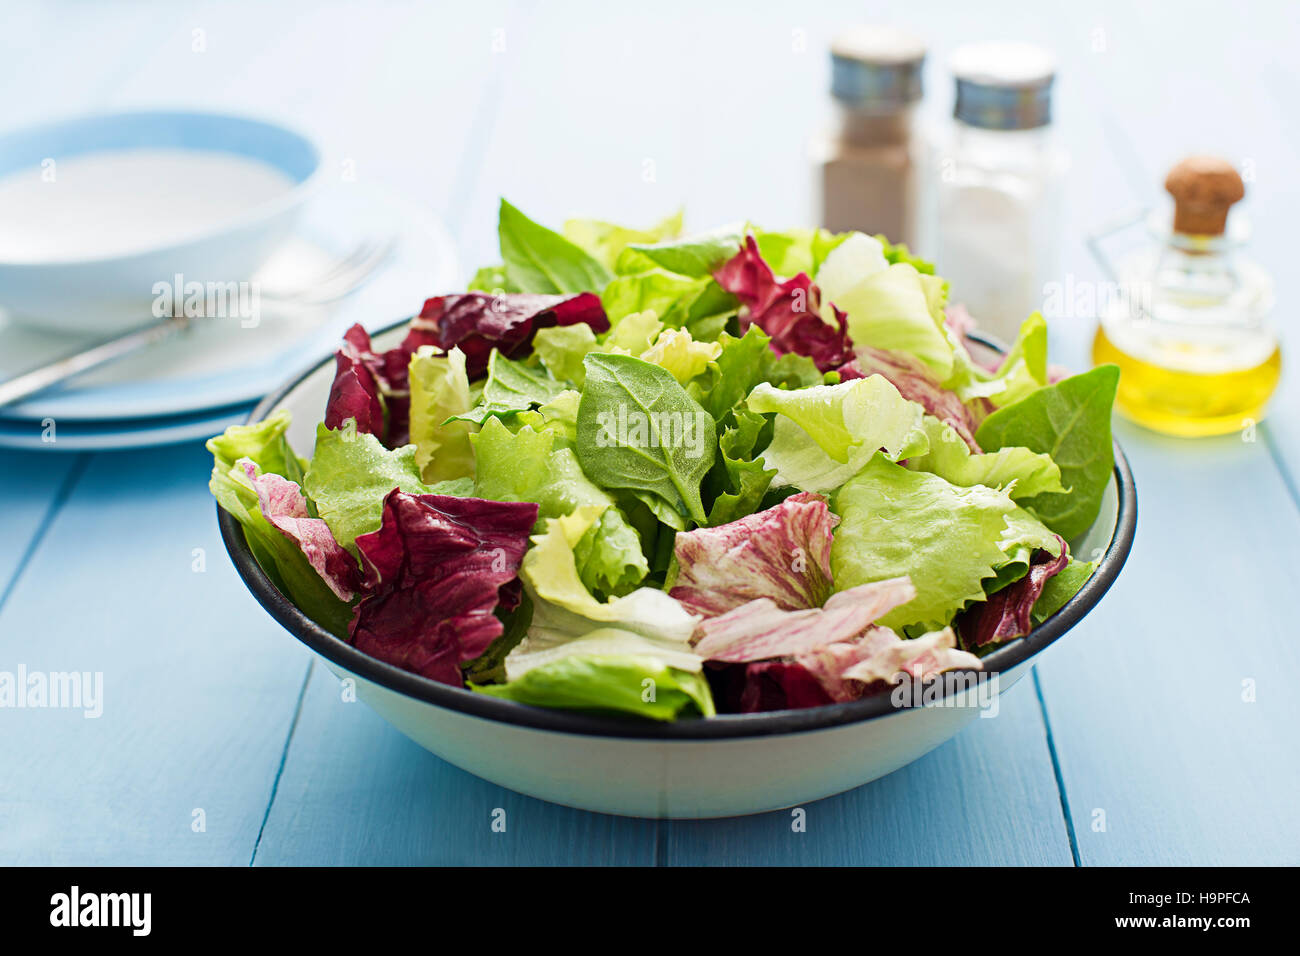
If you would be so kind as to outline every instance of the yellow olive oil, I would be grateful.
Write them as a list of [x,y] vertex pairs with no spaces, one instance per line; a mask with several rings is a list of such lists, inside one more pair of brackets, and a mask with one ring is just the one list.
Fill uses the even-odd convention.
[[1234,366],[1230,360],[1225,364],[1223,349],[1201,350],[1186,342],[1160,345],[1149,341],[1141,357],[1118,346],[1106,332],[1104,321],[1097,329],[1092,352],[1094,363],[1115,363],[1121,370],[1116,407],[1122,414],[1141,425],[1168,434],[1183,436],[1207,436],[1238,431],[1262,419],[1269,399],[1279,381],[1281,369],[1281,349],[1273,342],[1271,352],[1257,346],[1240,355],[1246,364]]

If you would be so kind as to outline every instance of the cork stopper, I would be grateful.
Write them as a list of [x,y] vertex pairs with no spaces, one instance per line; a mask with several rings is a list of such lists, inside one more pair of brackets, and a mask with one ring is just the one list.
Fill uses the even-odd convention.
[[1224,233],[1229,208],[1244,197],[1244,183],[1232,164],[1220,158],[1208,156],[1191,156],[1175,165],[1166,178],[1165,187],[1175,201],[1174,232],[1188,235],[1217,236]]

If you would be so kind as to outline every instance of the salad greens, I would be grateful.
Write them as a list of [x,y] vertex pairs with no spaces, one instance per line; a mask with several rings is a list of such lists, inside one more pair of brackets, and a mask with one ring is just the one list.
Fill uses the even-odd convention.
[[668,720],[824,705],[884,692],[898,680],[980,667],[983,654],[1027,633],[1066,605],[1096,568],[1069,550],[1096,518],[1111,471],[1110,414],[1119,372],[1110,365],[1054,382],[1048,376],[1046,323],[1032,314],[1005,355],[992,363],[967,344],[970,322],[930,263],[878,236],[813,229],[767,230],[746,223],[685,235],[680,211],[645,229],[572,218],[557,233],[502,200],[499,219],[500,263],[479,269],[466,292],[430,297],[395,346],[379,349],[359,325],[346,334],[310,460],[289,447],[287,411],[213,438],[212,494],[242,526],[251,551],[276,587],[327,630],[380,660],[437,681],[528,705]]

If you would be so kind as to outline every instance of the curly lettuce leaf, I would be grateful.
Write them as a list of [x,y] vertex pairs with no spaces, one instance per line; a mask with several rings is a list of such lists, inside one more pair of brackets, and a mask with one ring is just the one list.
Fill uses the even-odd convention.
[[676,238],[682,233],[684,212],[680,209],[673,214],[663,219],[648,229],[635,229],[599,220],[578,218],[567,220],[563,227],[563,237],[581,247],[612,272],[622,250],[631,243],[651,244]]
[[374,435],[342,429],[329,429],[323,423],[317,426],[315,452],[303,481],[303,489],[316,505],[318,515],[325,520],[337,541],[352,551],[356,537],[379,529],[386,496],[395,489],[412,494],[422,494],[430,490],[422,480],[416,458],[416,446],[408,445],[392,450],[385,448]]
[[930,447],[923,423],[924,411],[918,404],[905,400],[889,381],[878,375],[843,383],[786,391],[764,384],[757,386],[745,402],[751,411],[777,414],[772,442],[762,454],[766,465],[779,471],[775,482],[808,491],[829,492],[847,481],[880,449],[891,461],[922,454]]
[[831,252],[856,234],[849,232],[836,234],[824,229],[796,228],[782,231],[756,231],[755,236],[760,254],[778,276],[793,276],[802,272],[816,279],[823,263]]
[[705,483],[711,500],[707,523],[710,528],[724,525],[758,511],[776,473],[775,469],[767,468],[762,458],[753,454],[768,423],[762,416],[736,408],[730,415],[719,440],[718,455]]
[[[273,464],[301,477],[302,463],[289,447],[285,436],[290,414],[282,410],[266,420],[252,425],[232,426],[222,435],[209,440],[207,446],[215,458],[209,486],[219,505],[240,523],[252,553],[273,584],[311,618],[336,636],[345,637],[353,610],[321,576],[298,541],[277,528],[263,513],[257,487],[247,468],[252,464],[256,474],[271,474],[269,469]],[[291,480],[280,474],[286,483]]]
[[841,518],[830,554],[836,589],[907,575],[917,588],[916,598],[882,618],[880,624],[898,631],[920,627],[930,630],[945,627],[966,604],[985,599],[984,581],[996,576],[996,569],[1016,560],[1027,560],[1028,552],[1040,547],[1055,556],[1061,552],[1057,537],[1014,502],[1008,493],[978,485],[964,489],[928,473],[911,471],[877,454],[834,495],[832,508]]
[[555,431],[526,426],[513,433],[499,421],[492,418],[473,439],[478,465],[474,492],[475,496],[498,501],[530,501],[540,505],[536,531],[542,531],[548,519],[564,517],[582,506],[596,506],[602,509],[599,517],[573,546],[582,585],[591,591],[609,595],[626,593],[643,580],[649,570],[637,532],[629,525],[611,497],[585,476],[571,447],[557,447]]
[[436,482],[474,476],[474,457],[469,438],[473,426],[465,421],[448,421],[468,412],[472,404],[464,354],[458,347],[444,354],[431,346],[423,346],[411,357],[409,370],[410,390],[410,421],[411,439],[416,447],[415,459],[424,482]]
[[940,381],[946,382],[954,370],[953,348],[943,328],[941,290],[932,277],[919,273],[911,264],[897,263],[859,277],[853,269],[839,270],[836,257],[854,249],[847,243],[830,255],[822,266],[820,284],[823,319],[834,320],[834,308],[846,314],[847,334],[856,345],[907,353],[925,364]]
[[652,346],[641,353],[639,357],[644,361],[657,365],[668,370],[680,384],[684,385],[705,372],[709,366],[722,353],[722,345],[716,342],[696,342],[688,330],[667,328],[660,332]]
[[535,352],[544,368],[558,381],[567,382],[581,389],[585,381],[585,371],[582,363],[586,355],[598,349],[597,338],[590,326],[582,324],[541,329],[535,334],[533,345]]
[[929,449],[926,453],[908,458],[905,464],[909,469],[928,472],[940,476],[955,485],[967,486],[978,485],[1007,489],[1012,498],[1017,500],[1048,492],[1063,493],[1068,490],[1061,484],[1061,470],[1048,455],[1033,452],[1024,447],[1010,446],[988,453],[972,454],[967,444],[955,429],[934,417],[926,414],[923,425],[929,440]]
[[522,676],[501,685],[471,685],[474,691],[534,706],[580,711],[625,713],[651,719],[667,721],[692,714],[711,718],[716,712],[709,686],[703,675],[668,666],[657,656],[633,652],[638,645],[622,636],[594,633],[590,637],[574,641],[565,654],[529,668]]

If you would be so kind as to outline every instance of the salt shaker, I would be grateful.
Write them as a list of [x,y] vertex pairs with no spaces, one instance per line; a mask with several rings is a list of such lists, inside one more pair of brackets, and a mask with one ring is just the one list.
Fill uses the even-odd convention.
[[1229,221],[1229,209],[1245,195],[1244,183],[1232,163],[1215,157],[1192,156],[1173,166],[1164,185],[1175,201],[1172,220],[1155,212],[1147,220],[1150,242],[1115,267],[1103,260],[1124,294],[1113,296],[1101,312],[1093,347],[1093,361],[1119,364],[1121,373],[1116,405],[1122,414],[1154,430],[1182,436],[1212,435],[1248,429],[1260,420],[1281,375],[1281,350],[1270,316],[1274,300],[1271,279],[1264,270],[1241,254],[1247,235],[1245,220],[1236,212]]
[[983,43],[960,47],[950,61],[956,84],[954,121],[933,152],[933,233],[926,236],[921,251],[934,259],[941,273],[950,280],[952,300],[964,303],[982,330],[1005,340],[1013,339],[1023,319],[1042,306],[1044,284],[1057,274],[1064,179],[1069,159],[1056,142],[1051,124],[1051,91],[1055,76],[1055,64],[1048,52],[1029,44]]
[[834,130],[812,144],[817,202],[822,226],[836,232],[853,230],[884,235],[893,243],[915,244],[916,236],[918,161],[916,108],[922,98],[921,73],[926,50],[917,38],[893,28],[874,26],[856,28],[837,36],[831,47],[832,95],[835,106]]

